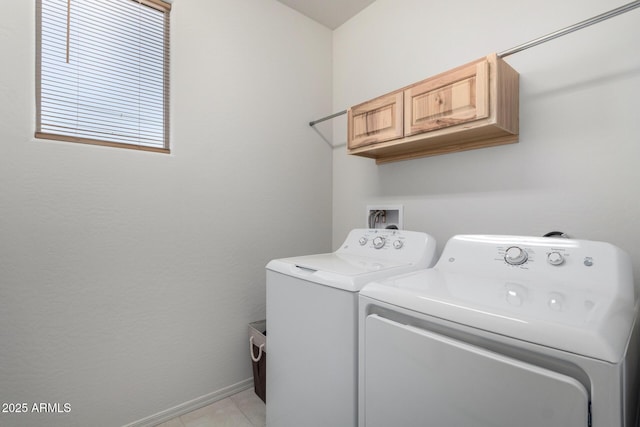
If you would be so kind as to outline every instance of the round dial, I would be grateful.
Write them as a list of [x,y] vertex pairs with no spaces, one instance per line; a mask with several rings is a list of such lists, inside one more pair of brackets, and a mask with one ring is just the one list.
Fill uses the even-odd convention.
[[403,242],[400,240],[395,240],[393,243],[393,247],[396,249],[401,249],[403,246]]
[[564,257],[560,252],[554,251],[555,252],[550,252],[547,257],[549,264],[556,266],[560,265],[564,263]]
[[528,258],[527,252],[521,248],[516,246],[512,246],[506,250],[504,258],[507,263],[511,265],[520,265],[526,262]]
[[378,236],[373,239],[373,245],[375,249],[379,249],[383,247],[385,244],[385,238],[380,236]]
[[368,238],[364,236],[359,239],[359,243],[362,247],[363,246],[367,243],[368,239]]

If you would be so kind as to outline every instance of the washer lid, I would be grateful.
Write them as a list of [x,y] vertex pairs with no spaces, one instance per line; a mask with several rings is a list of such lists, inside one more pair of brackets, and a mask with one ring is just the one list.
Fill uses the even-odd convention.
[[358,291],[368,282],[392,275],[404,273],[418,268],[415,264],[384,260],[362,256],[334,253],[329,253],[273,260],[265,267],[269,270],[310,281],[320,284],[354,292]]
[[435,263],[435,240],[426,233],[403,230],[371,229],[355,229],[350,232],[342,245],[333,253],[303,256],[273,260],[267,265],[267,269],[317,283],[357,293],[364,284],[381,278],[429,267]]
[[395,261],[389,261],[361,256],[347,255],[343,255],[339,253],[312,255],[286,259],[282,261],[293,262],[298,267],[309,270],[319,270],[337,275],[354,276],[386,270],[409,264]]
[[623,357],[637,309],[632,299],[628,300],[587,289],[583,290],[573,289],[571,293],[560,293],[555,291],[552,284],[537,283],[531,286],[506,279],[485,278],[471,275],[442,272],[436,269],[428,269],[368,284],[360,291],[361,295],[421,313],[528,342],[538,344],[617,364]]

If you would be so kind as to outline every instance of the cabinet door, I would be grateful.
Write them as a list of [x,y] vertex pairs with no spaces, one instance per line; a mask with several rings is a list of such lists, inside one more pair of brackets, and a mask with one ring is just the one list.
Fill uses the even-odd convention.
[[405,136],[408,136],[451,126],[488,117],[489,113],[489,65],[487,60],[482,61],[462,67],[421,82],[405,90],[404,99],[404,107],[405,113],[404,130]]
[[349,110],[348,117],[348,148],[351,149],[403,137],[403,91],[392,93],[353,107]]

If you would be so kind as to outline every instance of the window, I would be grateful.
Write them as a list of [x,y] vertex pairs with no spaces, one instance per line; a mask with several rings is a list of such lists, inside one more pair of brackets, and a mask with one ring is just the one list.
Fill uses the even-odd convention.
[[160,0],[37,0],[37,110],[36,137],[50,139],[164,152],[169,152],[169,20],[170,4]]

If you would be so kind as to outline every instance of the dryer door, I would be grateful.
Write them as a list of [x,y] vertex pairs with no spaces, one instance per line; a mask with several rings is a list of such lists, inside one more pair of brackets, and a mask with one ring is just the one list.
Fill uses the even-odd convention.
[[364,352],[364,392],[362,398],[365,427],[413,426],[456,427],[586,427],[589,419],[589,396],[584,386],[573,378],[412,326],[403,325],[375,315],[366,317]]

